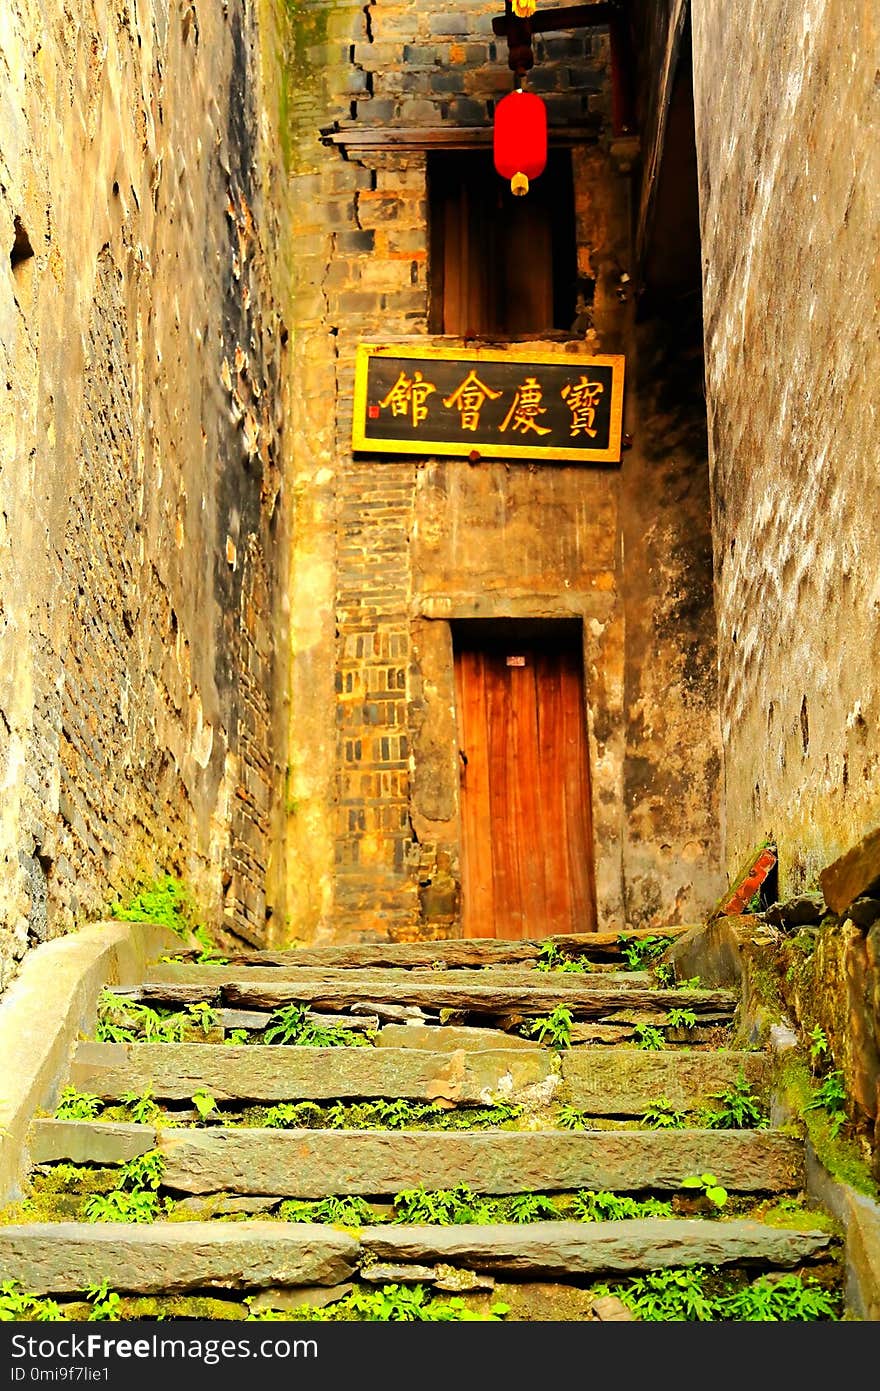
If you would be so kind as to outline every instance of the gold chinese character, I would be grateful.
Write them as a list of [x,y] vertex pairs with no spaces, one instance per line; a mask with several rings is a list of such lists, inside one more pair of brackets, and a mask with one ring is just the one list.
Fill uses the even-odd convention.
[[578,383],[567,383],[562,389],[561,395],[566,401],[572,415],[571,430],[572,437],[576,436],[582,431],[593,439],[598,432],[592,428],[600,395],[604,392],[604,385],[599,382],[591,382],[582,374]]
[[444,399],[443,404],[448,407],[455,407],[460,411],[461,427],[464,430],[476,431],[479,425],[480,412],[487,399],[492,400],[498,399],[503,393],[490,388],[480,381],[475,370],[471,369],[466,377],[452,394]]
[[507,429],[508,425],[524,434],[531,430],[541,435],[551,432],[549,427],[542,427],[536,423],[536,415],[547,413],[541,405],[543,390],[534,376],[528,376],[516,392],[511,407],[500,428],[502,432]]
[[384,400],[379,403],[380,410],[390,407],[393,417],[405,416],[411,411],[413,427],[417,427],[427,417],[428,411],[425,401],[428,395],[437,390],[434,385],[424,380],[422,372],[417,368],[411,381],[402,369],[395,384],[391,387]]

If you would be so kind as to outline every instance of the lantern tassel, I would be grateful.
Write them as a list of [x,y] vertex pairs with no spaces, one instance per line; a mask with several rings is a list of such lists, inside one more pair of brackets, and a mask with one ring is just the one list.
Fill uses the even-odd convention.
[[512,178],[510,182],[511,191],[514,196],[523,196],[528,193],[530,185],[529,178],[525,173],[517,172]]

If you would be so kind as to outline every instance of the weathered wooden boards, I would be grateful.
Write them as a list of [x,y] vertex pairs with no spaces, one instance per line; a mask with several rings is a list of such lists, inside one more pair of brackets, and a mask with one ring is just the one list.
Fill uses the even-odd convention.
[[[505,1047],[502,1034],[500,1047],[434,1052],[426,1048],[320,1049],[257,1045],[220,1047],[210,1044],[79,1044],[73,1059],[70,1081],[78,1088],[109,1101],[149,1090],[158,1101],[188,1101],[196,1090],[205,1089],[219,1101],[263,1102],[380,1098],[479,1104],[498,1098],[514,1101],[550,1076],[559,1076],[560,1086],[552,1097],[598,1116],[639,1116],[662,1095],[679,1109],[706,1103],[710,1095],[734,1084],[739,1074],[760,1092],[768,1069],[764,1055],[752,1052],[669,1051],[653,1052],[637,1049],[575,1049],[559,1056],[521,1040],[522,1047]],[[422,1035],[442,1035],[446,1030],[421,1028]]]
[[365,1258],[416,1263],[435,1260],[497,1274],[540,1277],[616,1274],[674,1266],[749,1264],[790,1268],[824,1257],[834,1242],[823,1232],[779,1229],[748,1221],[638,1219],[611,1223],[543,1222],[528,1225],[368,1227],[355,1233],[328,1226],[267,1221],[155,1223],[147,1226],[68,1223],[0,1227],[0,1268],[5,1276],[37,1294],[76,1294],[110,1277],[117,1292],[169,1295],[189,1290],[250,1291],[268,1287],[333,1286],[352,1278]]
[[770,1193],[797,1190],[804,1184],[803,1145],[780,1132],[676,1130],[510,1131],[495,1130],[460,1132],[356,1130],[273,1130],[244,1128],[162,1129],[47,1120],[34,1123],[32,1146],[33,1161],[107,1162],[108,1131],[114,1130],[127,1158],[140,1130],[141,1153],[157,1147],[165,1160],[163,1184],[173,1192],[195,1194],[230,1192],[316,1199],[332,1194],[391,1195],[408,1188],[442,1189],[461,1183],[482,1194],[593,1189],[626,1192],[676,1192],[685,1177],[708,1170],[730,1191]]

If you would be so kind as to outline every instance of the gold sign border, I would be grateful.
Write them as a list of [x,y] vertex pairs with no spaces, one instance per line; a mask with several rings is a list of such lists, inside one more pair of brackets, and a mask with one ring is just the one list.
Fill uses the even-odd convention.
[[[352,448],[354,452],[439,455],[468,457],[474,450],[483,458],[541,459],[587,463],[619,463],[621,454],[625,356],[621,355],[581,355],[564,352],[540,353],[518,344],[503,352],[477,347],[444,348],[436,347],[410,348],[408,344],[358,344],[356,352]],[[612,372],[609,445],[603,450],[496,444],[469,445],[468,441],[457,442],[424,440],[405,441],[365,436],[369,361],[375,357],[396,357],[406,361],[467,360],[501,363],[521,362],[558,366],[563,364],[611,366]]]

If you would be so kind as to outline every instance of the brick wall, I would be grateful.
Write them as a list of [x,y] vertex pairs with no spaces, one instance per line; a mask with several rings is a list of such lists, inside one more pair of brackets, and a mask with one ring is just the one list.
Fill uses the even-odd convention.
[[[450,13],[397,3],[309,5],[301,15],[299,50],[310,54],[296,109],[294,186],[296,266],[294,373],[301,389],[293,406],[297,515],[291,596],[292,696],[288,744],[288,930],[302,937],[443,935],[457,930],[457,787],[452,728],[449,616],[467,616],[490,589],[493,614],[580,615],[584,620],[601,919],[604,926],[658,922],[701,911],[719,892],[711,584],[704,442],[681,424],[693,407],[690,394],[680,408],[671,446],[662,439],[671,418],[656,406],[657,380],[648,381],[643,405],[634,381],[628,410],[637,439],[620,470],[546,470],[423,459],[353,459],[350,446],[354,351],[359,341],[425,335],[429,292],[426,155],[417,148],[383,149],[387,130],[491,125],[494,103],[512,86],[505,43],[491,32],[501,5],[465,0]],[[629,264],[628,183],[611,154],[608,33],[582,31],[537,39],[531,86],[546,98],[551,126],[579,131],[574,160],[579,272],[594,293],[576,333],[594,351],[634,350],[631,299],[621,278]],[[625,584],[620,490],[654,541],[637,579]],[[523,519],[527,555],[492,518]],[[638,522],[629,521],[627,544],[639,550]],[[335,128],[340,145],[324,145],[318,132]],[[704,655],[688,668],[684,656],[699,644]]]
[[874,518],[877,510],[876,382],[880,365],[877,330],[880,161],[876,9],[866,3],[841,6],[829,0],[695,1],[692,8],[703,249],[708,403],[710,427],[721,713],[725,759],[726,859],[731,871],[761,837],[772,836],[779,845],[781,891],[797,890],[880,820],[880,682],[880,623]]

